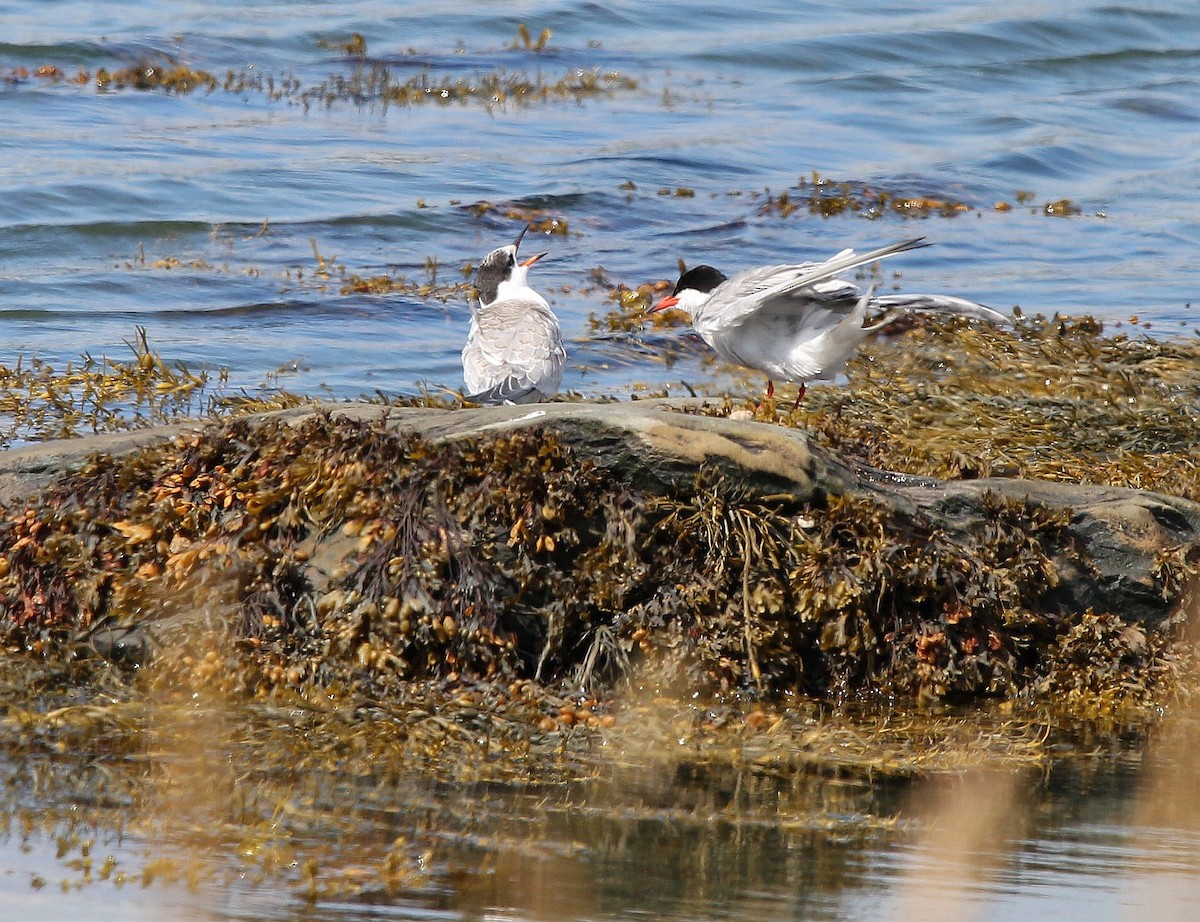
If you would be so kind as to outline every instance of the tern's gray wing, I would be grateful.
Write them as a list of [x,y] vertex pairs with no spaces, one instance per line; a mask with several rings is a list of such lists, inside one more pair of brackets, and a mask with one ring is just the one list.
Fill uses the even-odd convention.
[[[731,319],[729,312],[722,312],[715,318],[704,310],[708,305],[702,305],[699,319],[693,318],[694,328],[705,338],[713,342],[723,340],[728,348],[731,342],[757,340],[763,346],[771,342],[796,344],[831,331],[853,313],[861,294],[857,286],[849,282],[835,279],[818,282],[805,288],[793,289],[767,296],[756,296],[753,310],[748,310]],[[746,364],[744,357],[738,360]]]
[[558,390],[565,369],[566,355],[556,317],[543,303],[531,300],[511,299],[480,306],[472,318],[467,343],[462,352],[464,379],[472,400],[489,403],[512,403],[533,402],[550,397]]
[[739,273],[720,285],[693,318],[696,329],[702,333],[705,329],[718,330],[738,325],[765,308],[770,310],[785,309],[795,296],[803,294],[810,297],[800,298],[800,302],[811,300],[844,305],[844,313],[852,309],[859,293],[857,286],[850,282],[834,278],[838,273],[903,252],[928,245],[920,237],[888,245],[862,254],[846,248],[825,262],[763,267]]

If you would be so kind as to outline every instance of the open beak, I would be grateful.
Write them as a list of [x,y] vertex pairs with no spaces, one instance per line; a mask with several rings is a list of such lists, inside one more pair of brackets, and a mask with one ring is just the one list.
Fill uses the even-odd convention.
[[548,252],[544,252],[535,255],[525,260],[521,261],[520,265],[527,268],[530,267],[539,260],[548,255]]
[[656,313],[674,307],[678,304],[679,300],[678,296],[672,295],[661,299],[650,309],[648,313]]

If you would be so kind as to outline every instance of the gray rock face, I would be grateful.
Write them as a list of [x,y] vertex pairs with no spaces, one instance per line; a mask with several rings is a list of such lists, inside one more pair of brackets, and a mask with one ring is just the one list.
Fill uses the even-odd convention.
[[[845,495],[865,496],[905,514],[920,517],[950,535],[968,536],[985,526],[984,504],[988,494],[1053,512],[1069,511],[1069,542],[1053,556],[1058,584],[1043,599],[1048,612],[1110,612],[1152,627],[1173,613],[1155,570],[1162,555],[1175,549],[1200,546],[1200,506],[1184,500],[1136,490],[1000,479],[943,482],[857,468],[814,444],[803,431],[759,423],[698,415],[692,411],[706,402],[702,399],[616,403],[564,403],[457,410],[382,407],[363,404],[334,404],[273,414],[297,421],[322,411],[363,419],[386,416],[389,426],[439,442],[532,428],[552,430],[582,458],[591,460],[611,476],[649,493],[688,489],[702,466],[713,468],[754,495],[799,506]],[[123,453],[194,427],[174,427],[26,446],[0,454],[0,500],[8,502],[37,488],[94,453]]]

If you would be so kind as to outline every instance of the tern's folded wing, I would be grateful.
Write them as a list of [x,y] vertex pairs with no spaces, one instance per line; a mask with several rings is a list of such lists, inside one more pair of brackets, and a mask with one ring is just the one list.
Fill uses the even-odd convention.
[[548,309],[534,309],[525,304],[521,310],[509,310],[510,303],[490,306],[476,314],[462,355],[465,380],[468,390],[481,399],[476,402],[506,403],[533,402],[553,395],[559,387],[564,372],[566,356],[556,319]]
[[524,381],[511,377],[482,392],[465,395],[464,400],[483,405],[523,404],[539,402],[552,395],[544,393],[536,387]]

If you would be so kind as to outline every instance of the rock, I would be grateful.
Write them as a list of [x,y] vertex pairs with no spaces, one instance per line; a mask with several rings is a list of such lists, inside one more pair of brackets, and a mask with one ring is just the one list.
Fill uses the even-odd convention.
[[896,500],[906,500],[953,533],[968,534],[983,527],[979,511],[983,494],[994,493],[1039,509],[1069,511],[1069,532],[1075,543],[1066,546],[1054,557],[1059,583],[1044,599],[1046,608],[1064,614],[1089,610],[1109,612],[1154,628],[1172,613],[1173,605],[1155,571],[1161,556],[1175,549],[1196,546],[1200,538],[1200,505],[1178,498],[1132,489],[1000,479],[982,479],[895,488],[888,494]]
[[198,421],[126,432],[102,433],[78,438],[26,444],[0,452],[0,503],[9,503],[36,491],[61,474],[73,470],[93,455],[124,455],[148,445],[164,442],[186,432],[199,430],[210,423]]

